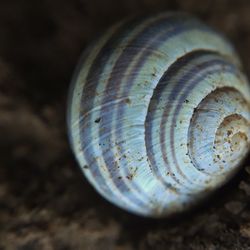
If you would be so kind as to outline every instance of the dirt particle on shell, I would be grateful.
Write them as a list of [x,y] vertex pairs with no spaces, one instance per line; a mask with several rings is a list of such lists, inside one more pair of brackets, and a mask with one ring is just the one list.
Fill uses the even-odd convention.
[[137,160],[140,161],[141,161],[145,158],[143,157],[142,157]]
[[126,176],[126,177],[128,180],[132,180],[135,176],[138,169],[138,167],[134,168],[133,167],[129,168],[131,172],[131,173]]
[[95,123],[99,123],[101,120],[100,116],[99,119],[98,117],[95,121]]
[[128,180],[132,180],[133,179],[133,175],[131,174],[127,175],[126,177]]
[[126,98],[125,101],[126,104],[131,104],[131,99],[130,98]]

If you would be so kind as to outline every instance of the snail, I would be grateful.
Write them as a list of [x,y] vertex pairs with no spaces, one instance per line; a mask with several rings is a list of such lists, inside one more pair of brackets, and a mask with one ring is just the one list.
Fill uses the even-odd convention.
[[114,25],[95,41],[84,51],[73,78],[69,95],[67,119],[70,142],[74,153],[84,174],[97,191],[110,202],[127,211],[141,216],[158,218],[181,212],[195,205],[224,184],[236,173],[249,151],[250,139],[250,89],[239,59],[233,47],[224,37],[195,18],[185,13],[168,12],[151,16],[129,19]]

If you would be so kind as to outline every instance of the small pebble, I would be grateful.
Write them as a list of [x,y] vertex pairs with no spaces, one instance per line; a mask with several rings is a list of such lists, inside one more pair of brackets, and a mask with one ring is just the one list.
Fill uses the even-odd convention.
[[245,211],[241,213],[241,217],[246,220],[250,221],[250,212],[249,211]]
[[248,224],[243,224],[240,228],[240,232],[243,237],[250,238],[250,223],[246,223]]
[[250,166],[246,166],[245,169],[245,170],[250,176]]
[[245,182],[246,181],[241,181],[239,185],[239,188],[244,191],[245,191],[245,192],[249,197],[250,195],[250,185]]
[[235,215],[238,214],[244,209],[245,206],[246,205],[241,202],[237,201],[230,201],[232,202],[228,202],[225,206],[226,209],[230,212]]

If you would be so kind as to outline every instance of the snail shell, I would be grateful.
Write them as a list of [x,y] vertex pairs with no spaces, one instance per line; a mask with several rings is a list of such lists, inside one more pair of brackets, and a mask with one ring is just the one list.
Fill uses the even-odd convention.
[[246,78],[242,72],[238,57],[232,47],[225,38],[194,18],[182,13],[163,13],[152,17],[130,19],[114,26],[86,49],[76,71],[69,96],[68,111],[68,126],[71,144],[75,155],[86,177],[99,193],[111,202],[124,209],[136,214],[151,217],[160,217],[182,211],[194,204],[225,183],[239,167],[249,150],[250,129],[249,125],[250,115],[250,91]]

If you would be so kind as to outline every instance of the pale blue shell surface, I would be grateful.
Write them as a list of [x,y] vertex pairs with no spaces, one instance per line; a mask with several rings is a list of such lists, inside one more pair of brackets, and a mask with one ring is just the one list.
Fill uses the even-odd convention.
[[184,13],[163,13],[151,17],[131,19],[113,26],[85,50],[72,82],[68,105],[68,128],[72,149],[86,177],[99,193],[112,203],[135,214],[151,217],[161,217],[185,210],[224,184],[236,172],[249,150],[250,132],[249,122],[250,118],[250,89],[246,78],[242,72],[238,57],[230,44],[225,38],[196,19]]

